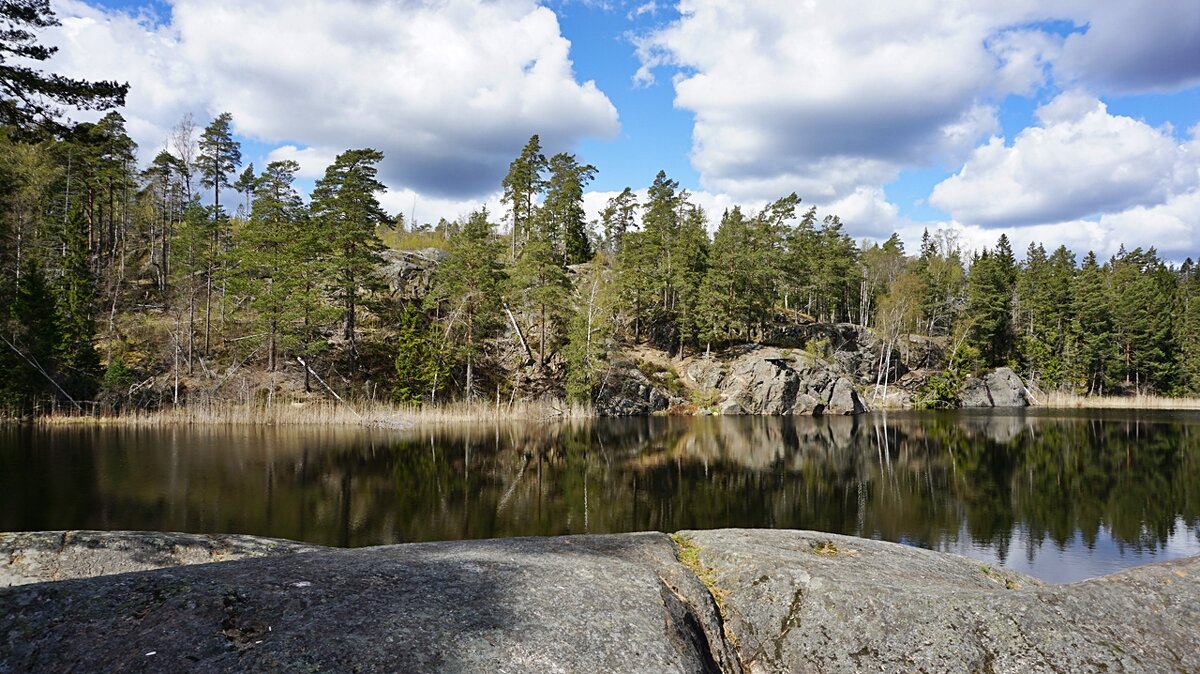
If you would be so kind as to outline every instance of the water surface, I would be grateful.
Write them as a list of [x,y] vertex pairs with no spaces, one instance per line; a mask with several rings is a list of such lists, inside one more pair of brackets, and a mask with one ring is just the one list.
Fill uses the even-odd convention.
[[187,428],[149,429],[0,427],[0,530],[119,529],[242,533],[345,546],[433,540],[726,527],[761,527],[814,529],[893,541],[967,555],[1057,582],[1077,580],[1148,562],[1200,554],[1200,416],[1193,412],[1035,412],[1010,414],[952,413],[878,413],[852,418],[656,418],[549,424],[481,424],[440,432],[367,429]]

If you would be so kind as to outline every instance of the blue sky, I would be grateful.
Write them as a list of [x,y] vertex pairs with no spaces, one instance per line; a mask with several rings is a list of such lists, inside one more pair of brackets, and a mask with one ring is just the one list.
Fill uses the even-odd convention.
[[996,8],[935,1],[655,0],[364,0],[350,7],[335,0],[173,0],[148,3],[125,0],[54,0],[64,26],[47,37],[61,47],[54,68],[69,75],[128,80],[133,88],[125,112],[130,130],[149,159],[186,113],[202,126],[218,112],[231,111],[248,161],[296,158],[308,185],[341,150],[369,145],[384,150],[385,207],[423,220],[458,217],[484,203],[496,210],[499,178],[531,133],[540,133],[548,151],[569,150],[600,169],[587,200],[593,210],[624,186],[642,188],[663,168],[717,219],[721,209],[738,202],[752,209],[793,190],[823,213],[837,213],[855,237],[882,238],[897,230],[912,248],[924,229],[946,229],[968,250],[991,244],[1004,231],[1020,246],[1032,241],[1110,254],[1120,245],[1156,246],[1173,260],[1200,254],[1200,4],[1192,0],[1121,2],[1011,0]]

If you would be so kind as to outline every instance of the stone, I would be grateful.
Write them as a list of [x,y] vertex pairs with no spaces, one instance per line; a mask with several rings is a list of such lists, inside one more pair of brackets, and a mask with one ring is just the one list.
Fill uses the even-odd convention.
[[1024,383],[1018,375],[1011,369],[1007,367],[1001,367],[989,374],[985,378],[992,401],[993,407],[1024,407],[1028,405]]
[[597,412],[600,416],[627,416],[646,415],[667,409],[671,404],[670,396],[652,382],[631,361],[619,360],[613,362],[604,378],[595,404]]
[[959,398],[961,408],[983,408],[992,407],[1009,408],[1026,407],[1028,402],[1023,381],[1011,368],[1001,367],[983,377],[969,377],[964,381]]
[[964,381],[959,396],[959,406],[963,408],[977,408],[992,407],[992,403],[985,379],[972,376],[968,376]]
[[823,412],[827,414],[838,414],[847,415],[864,413],[866,408],[853,384],[849,379],[842,377],[835,382],[828,399],[828,403]]
[[324,547],[282,540],[229,534],[207,535],[176,533],[140,532],[52,531],[48,532],[0,533],[0,587],[48,581],[91,577],[185,565],[317,551]]
[[1200,557],[1139,567],[1070,585],[1048,586],[1033,578],[954,555],[854,537],[799,531],[765,530],[714,530],[679,534],[694,550],[718,597],[746,672],[757,674],[808,671],[835,672],[933,672],[1198,671],[1200,665]]
[[[167,568],[0,588],[0,672],[146,671],[231,672],[255,671],[645,672],[908,672],[1199,671],[1200,663],[1200,557],[1135,567],[1109,576],[1057,586],[960,556],[879,541],[807,531],[765,530],[683,531],[674,537],[652,533],[409,544],[341,550],[238,537],[245,550],[278,550],[276,555],[180,566],[176,557],[160,555],[168,540],[199,549],[222,540],[219,536],[82,532],[74,553],[85,568],[88,555],[103,559],[115,549],[167,564]],[[61,532],[4,536],[10,556],[43,551]]]
[[732,400],[728,400],[720,404],[719,409],[720,414],[729,416],[732,415],[741,415],[745,413],[738,402]]
[[323,551],[0,589],[0,672],[93,672],[113,670],[163,672],[585,672],[667,672],[711,674],[735,668],[733,651],[723,642],[710,644],[706,635],[720,633],[715,605],[701,582],[676,561],[674,544],[665,534],[646,534],[456,542]]
[[386,280],[394,296],[403,299],[415,300],[424,298],[431,289],[432,276],[438,265],[446,256],[446,252],[435,248],[412,251],[403,251],[388,248],[382,252],[383,262],[381,273]]

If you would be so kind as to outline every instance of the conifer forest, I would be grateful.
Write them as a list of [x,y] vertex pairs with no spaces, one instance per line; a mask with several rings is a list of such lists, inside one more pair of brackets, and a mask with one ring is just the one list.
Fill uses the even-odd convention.
[[[674,356],[709,354],[759,339],[778,324],[849,323],[871,330],[888,351],[903,353],[919,339],[942,345],[933,390],[975,371],[1006,365],[1041,389],[1083,394],[1200,396],[1200,278],[1192,260],[1164,260],[1154,248],[1122,249],[1112,256],[1036,245],[1015,252],[1003,233],[990,249],[966,250],[951,230],[927,231],[920,241],[854,241],[836,214],[823,214],[792,193],[762,207],[705,212],[664,171],[612,197],[597,218],[588,218],[583,197],[600,168],[569,152],[546,156],[536,134],[512,161],[502,182],[503,210],[479,210],[458,221],[412,222],[381,207],[380,151],[360,147],[340,153],[307,195],[297,188],[298,163],[281,160],[257,167],[243,160],[230,113],[179,121],[164,148],[150,156],[131,141],[119,108],[126,89],[114,82],[78,82],[10,63],[15,56],[44,61],[54,52],[38,45],[30,27],[53,19],[44,3],[7,3],[0,62],[4,82],[0,118],[0,409],[9,417],[57,410],[102,411],[182,405],[197,399],[269,395],[289,382],[300,391],[428,404],[469,398],[549,396],[587,402],[593,396],[613,353],[636,344]],[[423,296],[399,294],[384,269],[398,250],[437,258]],[[61,106],[108,111],[95,122],[69,123]]]

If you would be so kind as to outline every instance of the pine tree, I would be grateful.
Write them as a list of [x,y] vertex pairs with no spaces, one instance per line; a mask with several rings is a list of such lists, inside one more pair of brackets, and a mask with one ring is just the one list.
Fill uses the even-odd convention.
[[529,237],[512,269],[508,294],[519,299],[520,308],[533,317],[538,327],[538,365],[543,368],[546,363],[547,346],[553,349],[562,341],[568,309],[567,301],[570,296],[570,282],[560,254],[554,247],[549,232],[551,228],[540,223],[541,218],[550,217],[548,211],[541,211],[529,223]]
[[375,196],[387,190],[376,178],[376,166],[383,158],[382,153],[369,148],[342,152],[316,184],[311,201],[311,210],[322,226],[330,244],[330,269],[333,275],[331,287],[342,308],[344,321],[343,338],[349,342],[352,354],[356,353],[356,314],[363,297],[379,289],[382,285],[377,275],[384,246],[377,233],[377,228],[390,222]]
[[636,225],[636,213],[639,206],[636,196],[629,187],[625,187],[622,192],[608,201],[600,216],[603,232],[604,247],[614,256],[620,252],[622,239],[626,232],[632,230]]
[[591,165],[580,164],[574,154],[560,153],[550,158],[548,163],[549,179],[545,182],[546,194],[544,206],[545,218],[541,218],[541,223],[564,265],[578,264],[590,260],[593,254],[587,230],[586,217],[583,206],[584,190],[596,174],[596,168]]
[[232,137],[232,115],[226,111],[217,116],[201,134],[199,142],[199,153],[198,157],[202,187],[213,189],[214,205],[214,219],[219,218],[221,214],[220,199],[221,190],[231,186],[229,179],[241,162],[240,144]]
[[518,157],[510,163],[509,170],[502,182],[503,192],[502,202],[510,206],[512,260],[516,259],[519,249],[528,235],[526,231],[527,224],[533,217],[538,197],[545,186],[545,179],[542,174],[548,169],[547,158],[542,153],[539,135],[533,134]]
[[25,64],[48,61],[57,51],[57,47],[49,47],[38,43],[37,38],[41,30],[60,25],[47,0],[8,0],[0,4],[0,80],[3,84],[3,93],[0,97],[0,125],[26,129],[40,127],[60,134],[67,128],[57,121],[61,114],[60,105],[81,109],[102,110],[122,106],[129,86],[110,81],[90,82],[39,71]]
[[247,295],[257,330],[264,334],[267,351],[267,371],[275,371],[281,336],[288,333],[287,326],[294,320],[299,309],[293,299],[298,289],[296,249],[304,207],[302,199],[292,185],[299,166],[295,161],[285,160],[270,163],[256,181],[254,206],[249,219],[240,231],[234,255],[238,263],[235,274],[235,289]]
[[240,144],[233,138],[231,126],[232,116],[228,112],[219,114],[202,133],[198,144],[199,152],[198,159],[202,186],[213,190],[212,225],[208,248],[205,257],[205,316],[204,353],[209,354],[211,346],[212,296],[216,276],[230,236],[230,223],[220,204],[221,189],[230,187],[229,179],[241,162]]

